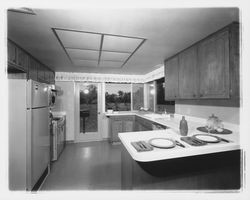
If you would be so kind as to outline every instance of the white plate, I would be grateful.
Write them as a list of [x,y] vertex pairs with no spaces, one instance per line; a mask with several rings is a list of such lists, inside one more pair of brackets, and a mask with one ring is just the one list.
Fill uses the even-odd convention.
[[171,148],[175,147],[176,144],[175,141],[172,140],[167,138],[154,138],[149,140],[149,144],[155,147],[162,148]]
[[195,137],[195,138],[205,142],[211,143],[215,143],[220,142],[220,139],[218,137],[206,134],[198,134],[193,136]]

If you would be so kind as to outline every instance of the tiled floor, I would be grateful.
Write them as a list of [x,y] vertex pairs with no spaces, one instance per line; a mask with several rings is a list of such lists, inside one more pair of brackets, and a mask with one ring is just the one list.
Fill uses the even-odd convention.
[[105,141],[100,142],[93,142],[73,144],[68,144],[61,155],[57,161],[53,163],[50,174],[48,177],[41,190],[121,190],[121,145],[112,145]]

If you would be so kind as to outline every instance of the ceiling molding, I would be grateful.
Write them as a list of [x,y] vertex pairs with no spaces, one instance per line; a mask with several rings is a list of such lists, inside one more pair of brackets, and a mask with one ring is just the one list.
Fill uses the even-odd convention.
[[56,72],[55,76],[55,80],[58,81],[72,81],[91,82],[110,82],[129,83],[144,83],[148,82],[164,77],[165,73],[164,72],[164,66],[162,65],[157,69],[144,75],[134,75],[114,74],[108,74],[88,73],[81,73],[61,72]]

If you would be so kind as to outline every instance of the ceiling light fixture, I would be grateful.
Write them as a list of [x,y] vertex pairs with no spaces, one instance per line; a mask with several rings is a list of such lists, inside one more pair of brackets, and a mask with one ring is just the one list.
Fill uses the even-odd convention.
[[37,15],[36,14],[31,8],[22,7],[20,8],[12,8],[8,9],[8,11],[20,13],[33,15]]
[[85,31],[66,29],[58,28],[52,28],[52,30],[66,54],[73,65],[80,67],[101,67],[122,68],[147,39],[142,38],[130,36],[118,35]]

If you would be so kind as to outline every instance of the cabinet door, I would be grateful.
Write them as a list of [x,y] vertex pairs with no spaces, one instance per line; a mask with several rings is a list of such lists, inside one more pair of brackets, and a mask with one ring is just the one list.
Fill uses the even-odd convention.
[[17,64],[17,55],[16,50],[17,52],[16,47],[12,42],[8,41],[8,61],[14,64]]
[[38,65],[37,72],[38,80],[41,82],[46,82],[44,81],[45,79],[45,72],[44,68],[42,64],[38,63],[37,67]]
[[49,69],[49,82],[50,84],[54,84],[55,82],[54,72],[53,71]]
[[191,99],[198,98],[198,77],[199,75],[197,65],[197,46],[194,46],[184,51],[179,54],[179,97],[182,99]]
[[199,44],[198,53],[198,64],[200,68],[199,75],[200,73],[199,79],[200,77],[199,88],[200,98],[229,98],[229,39],[228,37],[229,35],[227,30],[205,40]]
[[123,121],[121,120],[112,120],[112,129],[111,127],[112,131],[112,136],[111,141],[113,142],[117,142],[121,140],[118,138],[118,133],[123,132]]
[[37,81],[38,80],[37,77],[37,67],[38,63],[32,58],[30,58],[29,61],[30,64],[29,69],[29,79],[31,79]]
[[48,68],[46,67],[44,70],[44,80],[46,83],[50,83],[50,72]]
[[17,64],[19,68],[26,72],[28,72],[28,56],[22,49],[18,48],[17,49]]
[[129,120],[124,120],[123,123],[123,132],[133,132],[134,130],[134,125],[133,121]]
[[166,100],[177,99],[178,97],[178,70],[179,72],[178,65],[178,57],[176,56],[166,61],[165,62],[165,98]]

